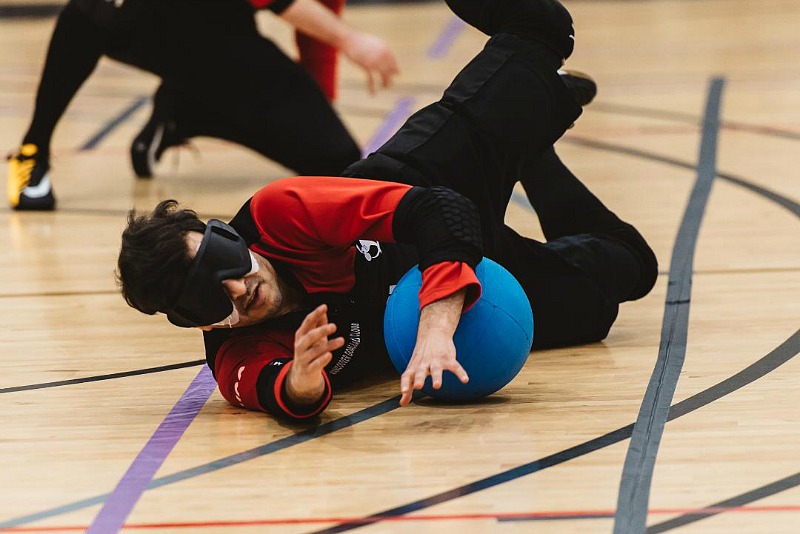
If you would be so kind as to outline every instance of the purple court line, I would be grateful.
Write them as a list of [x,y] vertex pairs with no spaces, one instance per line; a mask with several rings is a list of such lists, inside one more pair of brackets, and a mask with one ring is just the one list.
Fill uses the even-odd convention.
[[397,100],[392,110],[388,113],[383,122],[367,143],[362,150],[363,158],[376,150],[388,140],[405,120],[411,115],[415,99],[412,97],[404,97]]
[[120,532],[128,516],[167,457],[206,402],[217,385],[207,365],[203,365],[200,371],[169,413],[134,460],[113,491],[106,500],[98,514],[86,531],[87,534],[108,534]]
[[460,33],[467,27],[466,23],[457,17],[453,17],[448,23],[440,34],[438,38],[427,51],[427,57],[431,59],[438,59],[444,56]]

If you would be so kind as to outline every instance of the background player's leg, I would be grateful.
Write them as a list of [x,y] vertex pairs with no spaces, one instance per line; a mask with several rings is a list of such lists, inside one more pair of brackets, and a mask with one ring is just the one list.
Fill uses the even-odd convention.
[[52,134],[57,122],[80,87],[93,71],[102,54],[103,32],[91,23],[87,15],[77,8],[73,3],[69,3],[60,14],[49,46],[45,64],[37,92],[35,110],[30,127],[23,139],[23,144],[36,144],[41,155],[46,156],[49,152]]
[[7,181],[7,193],[10,206],[18,210],[52,210],[56,203],[49,176],[51,139],[57,123],[63,115],[70,101],[94,69],[101,55],[104,35],[74,3],[70,2],[61,13],[52,36],[36,97],[34,114],[29,128],[18,152],[9,158]]
[[[346,166],[360,158],[359,148],[310,75],[258,32],[251,12],[244,3],[204,2],[190,16],[190,20],[181,20],[180,29],[168,34],[169,45],[155,51],[151,41],[145,39],[133,44],[137,57],[127,59],[161,76],[172,95],[173,105],[166,105],[162,116],[175,122],[174,140],[203,135],[223,138],[246,146],[300,174],[338,175]],[[183,16],[165,3],[160,18],[151,22],[165,32],[170,19]]]
[[520,168],[520,181],[539,219],[545,236],[549,241],[566,235],[596,232],[610,232],[621,228],[630,226],[623,222],[600,201],[563,163],[551,146],[540,158],[524,161]]

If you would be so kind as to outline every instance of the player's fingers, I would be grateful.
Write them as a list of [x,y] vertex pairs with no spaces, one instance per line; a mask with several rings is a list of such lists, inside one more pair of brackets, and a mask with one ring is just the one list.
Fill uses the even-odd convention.
[[310,371],[320,371],[329,364],[333,357],[332,352],[328,351],[320,354],[314,359],[307,364]]
[[443,368],[438,365],[431,365],[430,374],[432,382],[432,386],[434,389],[438,389],[441,387],[442,383]]
[[366,70],[368,81],[367,79],[368,92],[370,95],[374,95],[376,91],[374,75],[373,74],[369,68],[364,69]]
[[455,374],[459,380],[463,383],[467,383],[469,381],[469,377],[467,373],[463,367],[456,360],[449,365],[445,368]]
[[318,326],[327,323],[327,305],[323,304],[316,308],[306,316],[297,331],[299,333],[305,333]]
[[296,353],[299,352],[312,350],[313,348],[322,346],[327,340],[328,336],[332,335],[336,330],[336,325],[332,323],[328,323],[312,329],[296,337],[295,346]]
[[407,405],[411,398],[412,393],[411,380],[411,374],[408,370],[401,375],[401,385],[400,383],[401,394],[400,405],[403,406]]
[[393,74],[389,72],[385,71],[381,71],[381,77],[382,87],[386,89],[387,88],[391,87],[393,79],[392,80]]
[[413,381],[413,388],[418,390],[422,388],[428,375],[428,368],[426,367],[417,370],[414,374]]
[[345,341],[343,337],[339,337],[332,339],[327,342],[325,348],[327,352],[331,352],[335,351],[344,346]]

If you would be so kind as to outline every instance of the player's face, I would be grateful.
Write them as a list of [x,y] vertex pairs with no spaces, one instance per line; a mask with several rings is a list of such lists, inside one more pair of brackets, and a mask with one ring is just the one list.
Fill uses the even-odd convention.
[[[254,254],[258,267],[257,271],[236,279],[229,279],[222,282],[224,288],[228,294],[238,314],[238,322],[232,325],[215,325],[200,328],[206,330],[214,327],[229,328],[237,328],[259,323],[265,320],[285,313],[284,298],[276,271],[268,260],[258,254]],[[186,238],[190,257],[193,258],[203,238],[203,234],[196,232],[188,232]]]

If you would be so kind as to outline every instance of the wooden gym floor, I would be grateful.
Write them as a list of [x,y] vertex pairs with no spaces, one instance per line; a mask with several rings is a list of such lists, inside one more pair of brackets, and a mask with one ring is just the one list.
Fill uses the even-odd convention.
[[[228,406],[209,383],[199,333],[181,330],[127,308],[115,289],[113,271],[126,212],[173,196],[207,216],[230,216],[257,187],[289,173],[240,147],[209,139],[196,140],[197,151],[171,151],[153,181],[136,181],[126,157],[130,141],[149,114],[149,99],[157,82],[152,76],[105,60],[76,98],[54,136],[53,178],[60,209],[53,213],[14,213],[0,206],[0,513],[1,532],[157,532],[162,533],[331,532],[643,532],[761,533],[800,533],[800,335],[800,181],[797,168],[800,149],[800,4],[795,0],[573,1],[567,3],[577,23],[577,49],[567,66],[595,75],[600,95],[558,145],[560,155],[611,208],[642,230],[660,257],[661,276],[650,296],[622,307],[618,321],[605,342],[569,349],[534,352],[519,377],[487,401],[464,406],[439,406],[425,400],[398,410],[396,380],[381,382],[337,396],[316,429],[304,430]],[[359,141],[373,148],[412,111],[435,99],[460,67],[481,47],[485,37],[455,21],[443,2],[349,7],[346,19],[385,37],[397,51],[403,73],[392,90],[367,98],[360,72],[344,64],[338,108]],[[15,150],[27,126],[53,18],[40,19],[0,19],[0,150]],[[534,217],[522,194],[510,205],[508,220],[525,234],[539,235]],[[289,44],[286,28],[263,13],[264,31]]]

